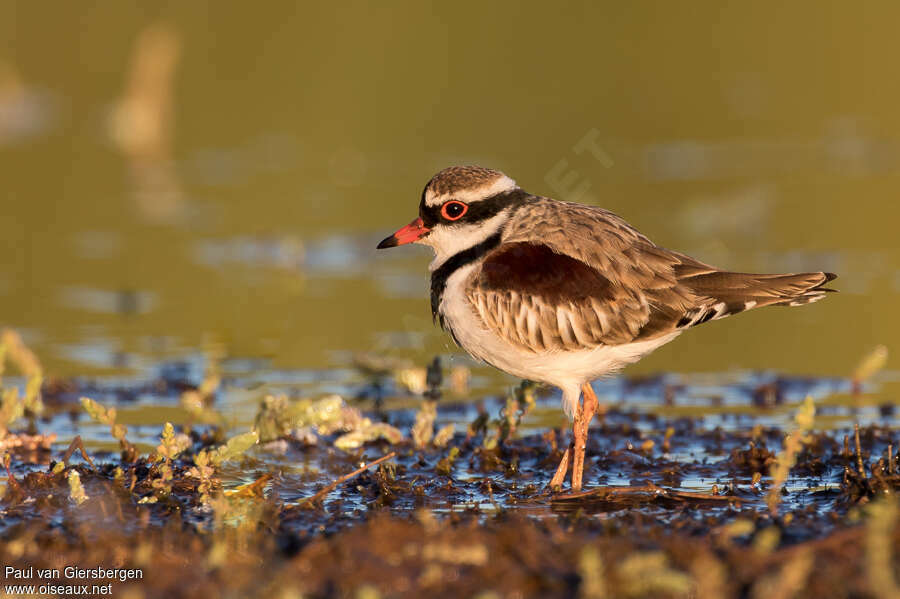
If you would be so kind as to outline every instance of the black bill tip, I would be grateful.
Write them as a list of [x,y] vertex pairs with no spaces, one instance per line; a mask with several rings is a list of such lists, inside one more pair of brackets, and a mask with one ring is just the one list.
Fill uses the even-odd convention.
[[398,246],[398,240],[396,235],[390,235],[379,243],[375,249],[382,249],[394,247]]

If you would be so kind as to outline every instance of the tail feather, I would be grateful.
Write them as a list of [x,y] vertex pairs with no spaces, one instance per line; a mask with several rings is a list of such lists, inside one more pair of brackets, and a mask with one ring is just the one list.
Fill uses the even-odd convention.
[[760,274],[738,273],[714,270],[697,274],[693,272],[678,281],[699,297],[707,298],[702,305],[689,312],[679,323],[679,327],[690,326],[738,313],[753,308],[774,305],[785,306],[800,306],[818,301],[834,290],[823,286],[827,283],[835,279],[836,275],[832,273],[819,272],[792,274]]

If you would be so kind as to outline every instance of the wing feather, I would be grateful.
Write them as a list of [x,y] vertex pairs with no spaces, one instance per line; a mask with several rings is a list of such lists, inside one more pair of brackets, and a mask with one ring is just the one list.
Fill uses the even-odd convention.
[[514,215],[506,227],[503,243],[489,253],[472,274],[467,286],[468,301],[487,329],[524,351],[551,351],[570,350],[648,340],[691,326],[763,305],[801,305],[821,298],[826,290],[821,286],[835,276],[824,272],[781,275],[757,275],[722,271],[683,254],[658,247],[616,215],[598,208],[543,199]]

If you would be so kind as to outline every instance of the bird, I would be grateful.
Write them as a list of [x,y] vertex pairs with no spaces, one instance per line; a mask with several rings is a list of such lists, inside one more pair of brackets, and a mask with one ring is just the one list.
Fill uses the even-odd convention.
[[616,214],[596,206],[556,200],[528,193],[503,172],[479,166],[449,166],[430,178],[421,195],[418,217],[377,244],[378,250],[413,243],[430,246],[435,255],[429,266],[432,318],[471,356],[513,376],[558,387],[562,392],[562,407],[572,421],[573,439],[564,452],[549,487],[560,492],[571,465],[571,491],[581,491],[588,429],[600,405],[590,382],[620,371],[694,326],[763,306],[800,306],[820,300],[831,290],[823,286],[837,276],[827,272],[756,274],[724,271],[681,253],[658,246]]

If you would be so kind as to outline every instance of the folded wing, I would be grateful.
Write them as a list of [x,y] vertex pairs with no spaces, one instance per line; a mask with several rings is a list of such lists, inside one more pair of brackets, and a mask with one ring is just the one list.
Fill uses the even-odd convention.
[[836,277],[829,273],[762,275],[721,271],[684,255],[655,246],[645,238],[636,236],[617,248],[614,258],[602,265],[582,251],[576,257],[560,251],[560,243],[521,241],[504,243],[488,255],[468,286],[468,299],[486,327],[511,344],[527,351],[535,352],[585,349],[605,345],[618,345],[655,338],[698,324],[763,305],[800,305],[821,299],[827,290],[821,286]]

